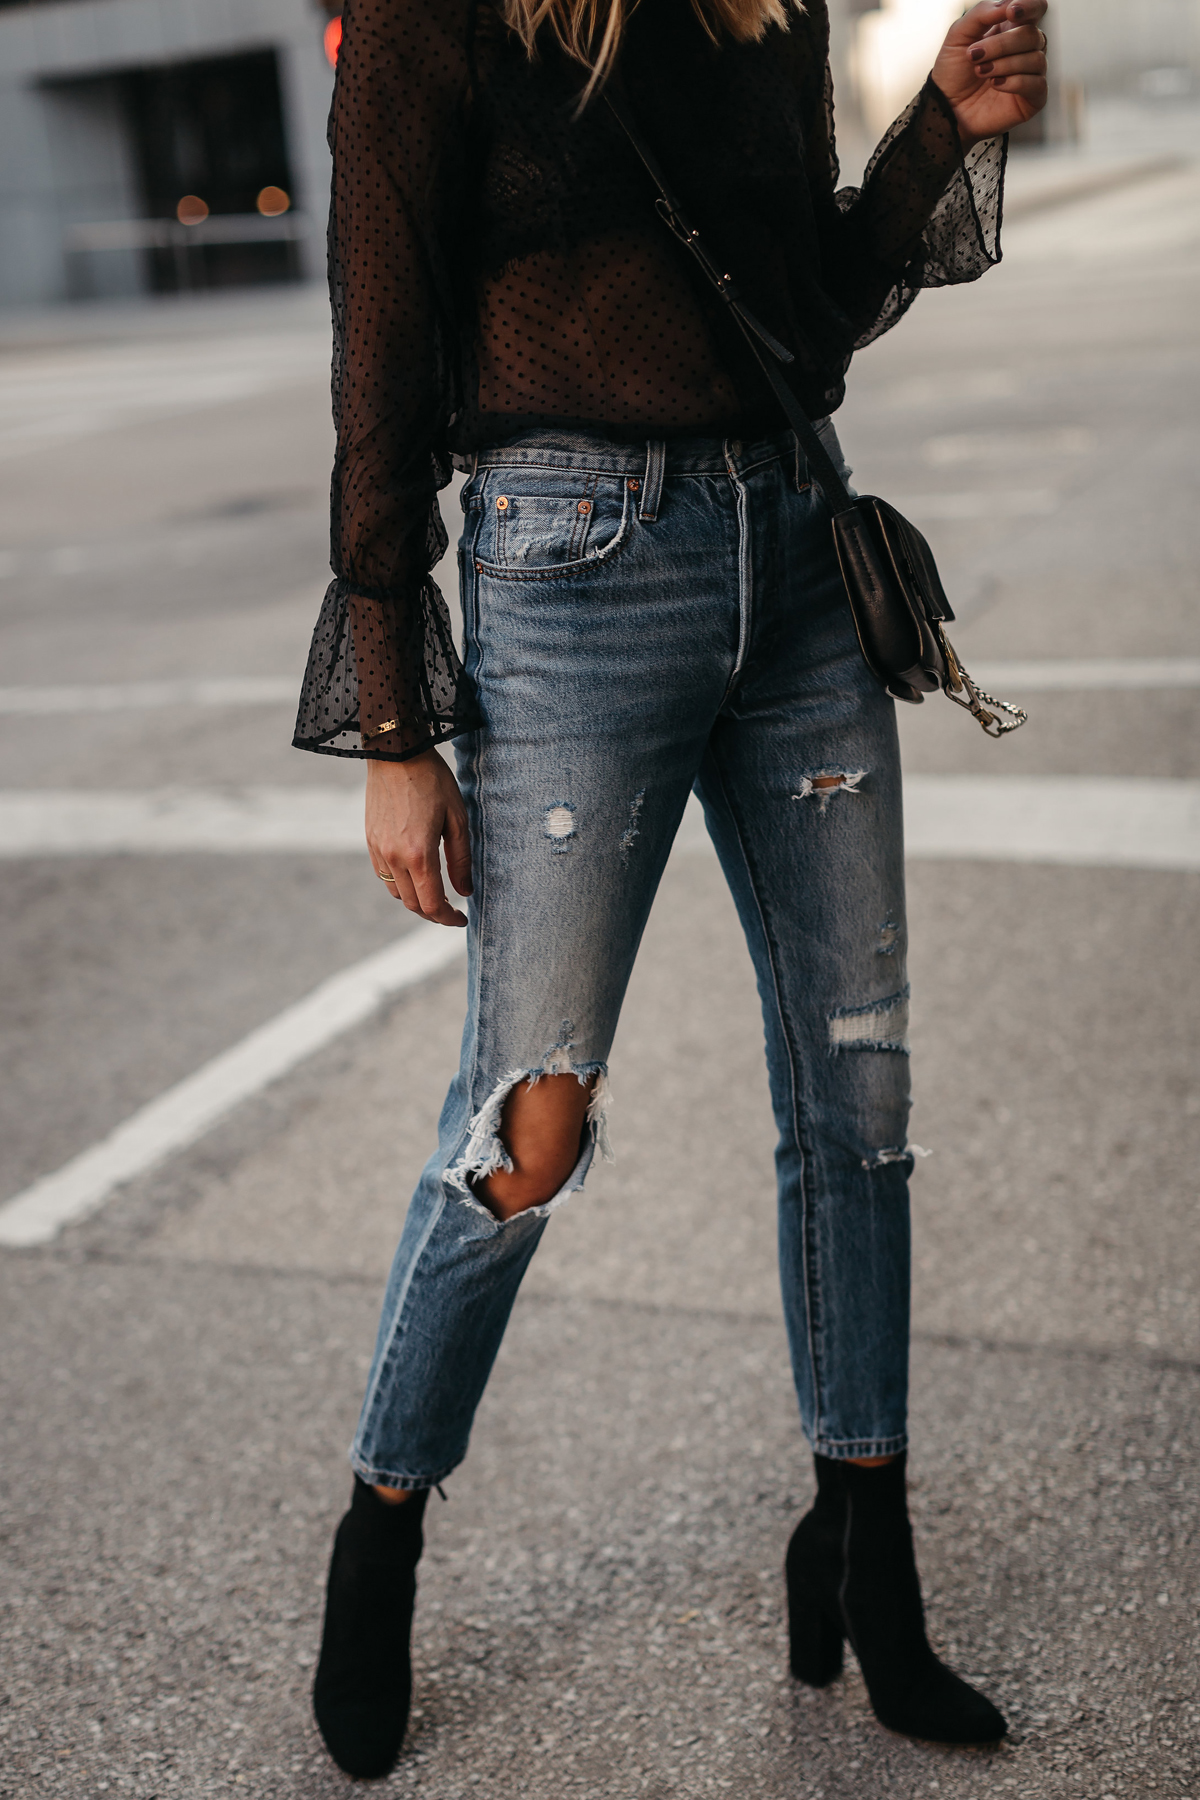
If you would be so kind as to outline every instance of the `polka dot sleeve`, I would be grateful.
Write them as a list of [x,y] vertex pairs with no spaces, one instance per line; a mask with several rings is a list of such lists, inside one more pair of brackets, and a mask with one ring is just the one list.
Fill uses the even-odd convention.
[[[1000,228],[1007,139],[989,139],[964,154],[952,107],[931,79],[890,128],[870,159],[861,189],[835,190],[838,170],[834,146],[832,85],[827,68],[824,105],[814,146],[816,168],[826,171],[824,221],[833,279],[853,323],[855,350],[873,341],[897,322],[922,288],[971,282],[1000,260]],[[830,217],[829,196],[836,214]]]
[[334,331],[333,390],[336,448],[332,485],[331,559],[335,577],[325,598],[312,645],[295,736],[297,747],[400,760],[469,728],[474,720],[472,695],[457,654],[444,601],[429,573],[447,546],[436,495],[451,477],[447,438],[457,362],[454,291],[444,248],[463,206],[465,121],[468,89],[468,0],[397,4],[395,0],[347,0],[330,123],[334,171],[329,234],[329,262]]

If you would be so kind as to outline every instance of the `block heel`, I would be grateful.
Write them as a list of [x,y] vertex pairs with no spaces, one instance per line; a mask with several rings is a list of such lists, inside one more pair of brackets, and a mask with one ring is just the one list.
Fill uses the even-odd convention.
[[841,1665],[843,1639],[854,1649],[875,1715],[884,1726],[914,1738],[954,1745],[991,1745],[1005,1736],[1008,1725],[993,1703],[940,1662],[928,1642],[906,1499],[906,1458],[903,1454],[874,1469],[816,1456],[818,1491],[813,1509],[799,1522],[788,1549],[786,1565],[792,1672],[798,1679],[819,1687],[833,1679]]
[[785,1566],[788,1613],[790,1670],[794,1678],[816,1688],[827,1686],[842,1672],[844,1661],[844,1633],[836,1613],[823,1603],[819,1584],[809,1564],[814,1554],[810,1534],[802,1531],[807,1519],[797,1529],[789,1543]]

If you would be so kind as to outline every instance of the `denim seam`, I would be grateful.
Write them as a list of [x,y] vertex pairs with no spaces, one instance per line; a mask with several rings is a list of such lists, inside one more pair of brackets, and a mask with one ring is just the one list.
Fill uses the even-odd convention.
[[743,477],[736,472],[732,465],[726,471],[736,495],[738,535],[739,640],[733,668],[721,702],[722,707],[734,691],[746,662],[752,630],[753,602],[753,547],[751,542],[750,509]]
[[[411,1287],[426,1247],[447,1203],[446,1190],[442,1184],[437,1207],[431,1209],[431,1217],[410,1264],[406,1281],[397,1299],[388,1334],[388,1347],[380,1362],[376,1378],[364,1399],[360,1422],[351,1449],[351,1465],[361,1474],[355,1462],[355,1448],[372,1426],[374,1410],[385,1385],[383,1376],[393,1360]],[[473,589],[469,603],[463,607],[465,629],[474,627],[479,658],[475,673],[482,674],[483,648],[478,632],[477,594]],[[476,771],[476,795],[480,790],[478,769],[483,749],[483,732],[478,730],[470,733],[471,751]],[[473,898],[478,918],[481,914],[486,883],[481,867],[478,873],[478,885]],[[476,516],[469,550],[464,549],[473,566],[473,552],[482,524],[482,509]],[[481,840],[484,832],[482,807],[477,807]],[[479,979],[480,959],[477,954],[475,980]]]
[[818,1355],[814,1319],[820,1307],[820,1270],[814,1273],[810,1254],[811,1234],[809,1179],[812,1156],[802,1124],[803,1108],[799,1092],[796,1051],[780,991],[776,948],[762,904],[756,872],[748,850],[741,822],[727,786],[718,756],[710,745],[712,762],[735,833],[762,930],[771,975],[772,993],[787,1050],[793,1126],[801,1158],[802,1228],[804,1255],[806,1321],[814,1404],[814,1443],[821,1438],[821,1423],[824,1417],[822,1371]]
[[[546,447],[524,452],[514,448],[477,452],[477,472],[494,469],[545,469],[561,472],[584,471],[623,476],[641,476],[644,472],[646,457],[645,439],[637,444],[613,445],[606,450],[588,449],[576,446],[559,450]],[[702,457],[686,452],[681,455],[671,440],[666,440],[666,474],[668,479],[684,476],[706,477],[728,472],[729,460],[723,448]],[[791,459],[794,453],[794,440],[790,432],[751,446],[753,460],[744,463],[744,473],[775,461]]]
[[[475,780],[474,785],[480,852],[478,871],[472,869],[475,919],[475,954],[469,1003],[476,1020],[468,1094],[473,1096],[478,1065],[480,1032],[479,1028],[482,993],[483,944],[487,912],[487,826],[482,799],[486,733],[481,729],[473,734],[472,755]],[[476,575],[473,585],[471,609],[478,655],[476,674],[481,688],[484,669],[485,653],[479,625],[478,579]],[[481,512],[472,544],[472,575],[475,576],[475,551],[482,528]]]
[[415,1276],[425,1250],[447,1203],[444,1187],[436,1207],[432,1208],[425,1232],[411,1261],[403,1288],[398,1296],[388,1332],[387,1349],[379,1364],[375,1379],[364,1399],[360,1424],[356,1431],[350,1454],[352,1465],[357,1444],[372,1431],[375,1411],[380,1396],[390,1384],[384,1379],[390,1368],[400,1341],[403,1315]]

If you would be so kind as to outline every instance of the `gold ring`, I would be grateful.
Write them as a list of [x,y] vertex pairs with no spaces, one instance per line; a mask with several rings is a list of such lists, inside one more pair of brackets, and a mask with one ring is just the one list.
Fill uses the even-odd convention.
[[386,882],[394,881],[395,877],[389,872],[380,870],[376,870],[377,877]]

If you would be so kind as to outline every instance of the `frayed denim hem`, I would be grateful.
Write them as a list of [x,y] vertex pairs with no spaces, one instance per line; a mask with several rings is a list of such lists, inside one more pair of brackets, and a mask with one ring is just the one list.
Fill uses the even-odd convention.
[[353,1473],[366,1484],[391,1488],[399,1491],[416,1492],[437,1488],[465,1459],[461,1457],[431,1476],[399,1475],[389,1471],[374,1468],[356,1456],[352,1448],[348,1459]]
[[887,1438],[877,1439],[848,1440],[820,1439],[812,1440],[813,1453],[832,1460],[848,1460],[899,1455],[908,1448],[908,1435],[904,1433]]

